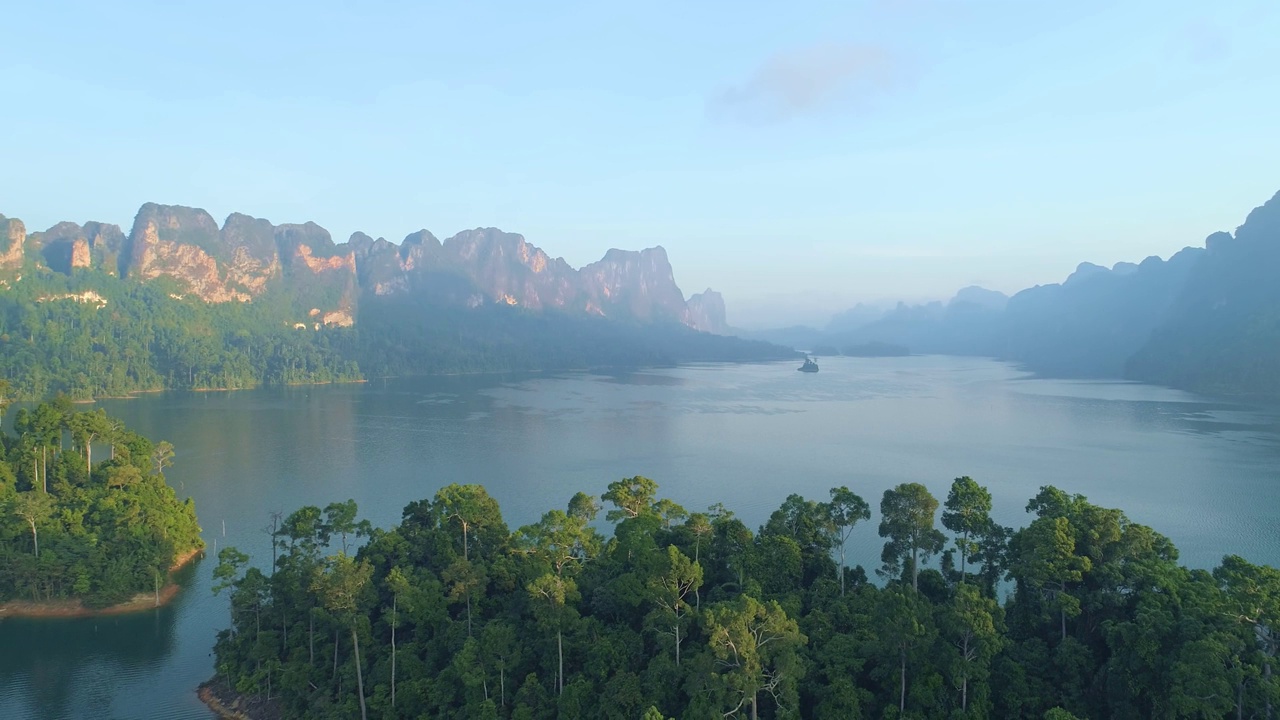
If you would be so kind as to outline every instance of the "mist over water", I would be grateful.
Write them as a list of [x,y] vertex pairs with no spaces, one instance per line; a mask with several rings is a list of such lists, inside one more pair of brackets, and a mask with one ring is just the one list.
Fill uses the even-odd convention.
[[1173,539],[1185,564],[1209,568],[1230,552],[1257,563],[1280,564],[1280,532],[1271,515],[1280,502],[1280,415],[1273,409],[1218,402],[1168,389],[1129,383],[1034,379],[1005,364],[979,359],[930,356],[874,359],[825,358],[819,374],[796,373],[794,363],[695,366],[625,373],[430,378],[227,393],[169,393],[101,404],[148,437],[171,440],[179,451],[168,477],[180,494],[194,496],[210,555],[179,575],[183,590],[166,608],[130,616],[64,621],[5,620],[0,625],[0,718],[207,718],[194,687],[212,674],[214,633],[228,625],[227,599],[210,594],[214,548],[234,544],[264,566],[270,564],[269,513],[354,497],[364,516],[383,528],[397,522],[403,506],[453,482],[483,484],[498,501],[512,530],[565,503],[579,489],[599,496],[611,480],[640,473],[658,481],[661,494],[695,511],[721,501],[754,529],[791,493],[824,500],[830,487],[846,484],[873,505],[873,519],[857,528],[849,544],[850,562],[876,567],[882,540],[875,534],[882,491],[901,482],[923,482],[941,501],[954,477],[969,474],[992,491],[996,520],[1015,527],[1026,523],[1025,503],[1042,485],[1051,484],[1127,514]]

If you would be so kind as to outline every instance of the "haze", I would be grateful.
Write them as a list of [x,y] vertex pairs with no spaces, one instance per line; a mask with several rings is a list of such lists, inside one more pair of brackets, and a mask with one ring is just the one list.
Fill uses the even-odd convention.
[[1082,260],[1108,265],[1172,252],[1237,224],[1248,210],[1275,193],[1280,146],[1273,138],[1280,102],[1274,88],[1280,13],[1271,2],[960,3],[887,1],[811,3],[801,10],[774,3],[504,4],[483,8],[383,4],[346,8],[336,3],[219,4],[205,9],[138,3],[22,3],[8,9],[0,62],[9,107],[0,116],[0,210],[41,229],[65,218],[130,224],[120,213],[148,201],[203,206],[219,219],[235,210],[281,222],[317,221],[341,240],[357,229],[397,241],[423,226],[442,236],[475,226],[501,226],[580,267],[613,247],[666,246],[686,295],[710,286],[725,293],[732,324],[748,327],[821,319],[860,300],[945,297],[970,283],[1010,292],[1063,278]]

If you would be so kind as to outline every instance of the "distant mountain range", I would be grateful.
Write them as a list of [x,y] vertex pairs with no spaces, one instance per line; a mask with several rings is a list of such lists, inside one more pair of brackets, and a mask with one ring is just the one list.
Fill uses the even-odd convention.
[[59,222],[47,230],[28,233],[23,222],[0,215],[0,378],[11,379],[22,397],[41,397],[58,392],[90,397],[162,388],[232,388],[277,383],[321,382],[390,375],[645,366],[688,361],[745,361],[795,357],[788,348],[731,337],[722,296],[709,289],[685,299],[662,246],[636,251],[610,249],[600,261],[575,269],[516,235],[491,228],[463,231],[442,242],[423,229],[397,244],[357,232],[342,244],[316,223],[278,225],[234,212],[220,225],[203,209],[147,203],[138,212],[129,233],[112,224]]
[[1119,263],[1109,268],[1083,262],[1064,282],[1028,288],[1011,297],[981,288],[964,288],[950,302],[910,306],[902,304],[887,312],[861,306],[836,315],[826,330],[795,327],[750,334],[754,337],[803,349],[843,347],[875,342],[909,347],[913,352],[988,356],[1018,362],[1033,371],[1052,376],[1126,378],[1215,394],[1250,394],[1280,397],[1280,228],[1280,193],[1251,212],[1234,234],[1219,232],[1208,237],[1203,248],[1186,247],[1166,260],[1152,256],[1139,263]]
[[314,223],[274,225],[268,221],[233,212],[221,226],[203,209],[147,203],[138,212],[128,235],[113,224],[61,222],[42,232],[27,233],[22,221],[0,217],[0,271],[15,277],[28,262],[66,275],[80,269],[97,269],[114,276],[145,282],[163,277],[173,279],[187,293],[208,303],[249,302],[275,289],[285,288],[307,314],[298,320],[346,327],[354,323],[360,296],[417,295],[437,303],[468,307],[498,304],[644,322],[676,322],[701,331],[723,334],[727,329],[723,299],[710,289],[687,300],[676,283],[664,248],[658,246],[639,251],[610,249],[601,260],[578,269],[530,244],[520,235],[489,228],[463,231],[442,242],[425,229],[407,236],[399,245],[356,232],[346,243],[335,244],[328,231]]

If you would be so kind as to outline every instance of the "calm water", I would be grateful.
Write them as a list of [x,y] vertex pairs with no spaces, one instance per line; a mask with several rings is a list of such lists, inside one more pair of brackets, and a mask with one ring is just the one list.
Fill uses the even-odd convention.
[[[613,479],[642,473],[660,482],[663,494],[694,510],[722,501],[755,528],[791,492],[822,499],[831,486],[847,484],[877,506],[883,489],[903,481],[920,481],[942,498],[955,475],[971,474],[994,492],[996,517],[1008,526],[1025,524],[1024,504],[1043,484],[1052,484],[1116,508],[1172,537],[1190,566],[1212,566],[1227,552],[1280,565],[1280,526],[1272,517],[1280,502],[1280,415],[1265,409],[1224,404],[1160,388],[1132,384],[1031,379],[1006,365],[975,359],[918,357],[891,359],[826,359],[816,376],[794,372],[792,364],[701,366],[627,374],[423,379],[233,393],[173,394],[104,403],[108,410],[150,437],[168,439],[179,448],[170,482],[195,498],[209,547],[233,544],[261,559],[270,555],[265,533],[269,512],[353,497],[375,525],[393,525],[405,504],[452,482],[484,484],[499,501],[513,530],[581,490],[599,495]],[[193,689],[211,674],[213,633],[228,623],[226,599],[211,596],[212,554],[180,576],[185,589],[169,607],[125,618],[0,622],[0,718],[209,718]],[[852,557],[872,568],[880,554],[874,514],[851,541]]]

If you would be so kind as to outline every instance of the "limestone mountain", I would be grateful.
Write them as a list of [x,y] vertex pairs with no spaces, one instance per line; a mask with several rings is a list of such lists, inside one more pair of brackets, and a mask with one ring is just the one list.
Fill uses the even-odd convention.
[[305,326],[354,324],[361,295],[395,297],[429,305],[472,308],[489,305],[513,306],[533,311],[550,310],[636,322],[671,322],[714,333],[728,333],[722,298],[710,290],[686,301],[662,246],[636,251],[610,249],[601,260],[575,270],[563,258],[553,258],[520,235],[491,228],[466,229],[442,242],[425,229],[411,234],[398,244],[356,232],[344,243],[335,243],[327,230],[314,223],[274,225],[266,220],[234,212],[220,225],[205,209],[148,203],[141,207],[127,236],[115,224],[62,222],[42,232],[28,234],[21,221],[0,217],[0,269],[15,277],[23,266],[42,267],[64,274],[91,268],[113,276],[146,283],[163,279],[173,284],[175,299],[191,298],[214,304],[261,300],[289,306],[290,321]]
[[0,215],[0,269],[12,271],[21,270],[24,261],[26,240],[27,236],[25,226],[21,220]]
[[1207,237],[1204,250],[1197,250],[1197,260],[1149,338],[1128,361],[1125,374],[1132,379],[1161,383],[1204,392],[1261,394],[1273,397],[1280,396],[1280,271],[1280,192],[1261,206],[1254,209],[1235,233],[1217,232]]
[[696,329],[715,334],[723,335],[734,334],[727,322],[725,304],[721,294],[709,288],[703,292],[695,294],[689,298],[687,305],[689,309],[691,325]]

